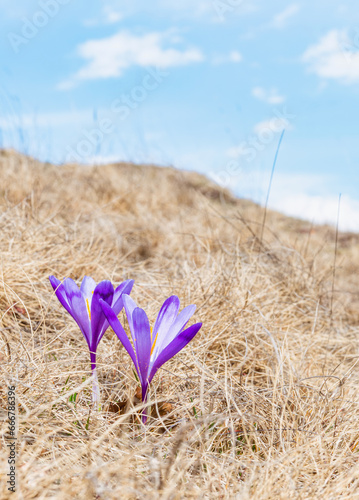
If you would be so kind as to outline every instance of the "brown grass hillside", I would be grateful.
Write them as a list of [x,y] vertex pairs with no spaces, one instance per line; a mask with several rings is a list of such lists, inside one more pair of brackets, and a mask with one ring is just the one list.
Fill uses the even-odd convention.
[[[9,150],[0,152],[0,312],[0,371],[1,421],[0,480],[1,498],[10,498],[7,491],[6,387],[15,382],[18,401],[18,490],[11,498],[100,499],[256,499],[359,498],[359,363],[359,235],[338,233],[331,227],[319,227],[269,211],[262,238],[263,209],[249,201],[238,199],[199,174],[172,169],[127,164],[87,167],[74,165],[58,166],[40,163]],[[97,353],[103,409],[98,414],[91,411],[89,350],[77,326],[59,304],[47,279],[50,274],[63,278],[68,276],[80,282],[85,274],[117,284],[127,278],[136,279],[132,296],[154,322],[161,303],[172,294],[180,296],[182,307],[195,302],[198,308],[193,320],[204,324],[196,339],[157,373],[151,388],[152,416],[145,428],[138,419],[135,379],[129,357],[111,330],[106,333]]]

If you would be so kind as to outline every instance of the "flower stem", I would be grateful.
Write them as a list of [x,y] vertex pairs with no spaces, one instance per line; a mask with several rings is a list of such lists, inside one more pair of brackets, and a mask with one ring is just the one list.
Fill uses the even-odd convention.
[[144,408],[142,412],[142,423],[145,424],[147,423],[147,408]]
[[[148,386],[147,384],[143,387],[142,388],[142,403],[147,403],[148,395]],[[142,411],[142,423],[145,424],[147,423],[147,413],[148,409],[146,406]]]
[[93,407],[96,411],[100,411],[101,407],[100,406],[100,390],[98,381],[97,370],[95,367],[92,372],[93,380],[93,388],[92,397]]

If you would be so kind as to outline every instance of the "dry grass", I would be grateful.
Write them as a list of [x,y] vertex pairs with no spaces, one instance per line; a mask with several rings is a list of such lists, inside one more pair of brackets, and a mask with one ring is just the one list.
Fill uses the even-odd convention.
[[[359,429],[358,298],[359,236],[339,234],[334,298],[332,292],[335,231],[327,227],[312,227],[307,223],[269,212],[262,243],[260,239],[263,211],[253,203],[236,199],[198,174],[148,166],[120,165],[89,167],[43,165],[9,151],[0,155],[1,256],[0,305],[2,316],[0,339],[2,407],[6,406],[6,387],[11,379],[16,381],[19,410],[18,491],[10,498],[103,499],[226,499],[359,498]],[[110,329],[99,346],[99,374],[103,405],[99,415],[90,411],[90,368],[86,343],[74,322],[60,306],[47,280],[49,274],[81,280],[85,273],[98,280],[109,279],[116,284],[128,277],[135,278],[134,299],[147,310],[152,322],[164,298],[176,292],[183,306],[195,302],[199,308],[193,320],[205,323],[195,340],[156,375],[151,392],[153,414],[146,428],[138,421],[137,386],[129,358]],[[7,451],[3,437],[8,427],[2,410],[0,471],[7,471]],[[5,475],[1,475],[2,498],[7,498]]]

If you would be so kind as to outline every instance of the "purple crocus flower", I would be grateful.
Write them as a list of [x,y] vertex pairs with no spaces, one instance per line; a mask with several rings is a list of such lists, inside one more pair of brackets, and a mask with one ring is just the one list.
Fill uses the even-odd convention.
[[71,279],[67,278],[62,282],[53,276],[50,276],[49,279],[59,301],[76,322],[87,342],[90,352],[91,367],[93,375],[93,402],[95,407],[99,408],[99,402],[100,398],[96,366],[96,354],[97,348],[101,340],[109,325],[100,305],[100,300],[112,307],[113,311],[117,314],[123,309],[123,295],[131,293],[134,282],[133,280],[127,280],[120,284],[115,291],[111,282],[106,280],[97,284],[91,277],[85,276],[79,289],[75,282]]
[[[202,323],[198,323],[184,329],[196,309],[196,305],[189,305],[179,313],[180,302],[177,296],[172,296],[164,302],[157,317],[153,330],[151,330],[148,318],[144,310],[138,307],[128,295],[124,294],[123,298],[124,306],[131,333],[133,347],[117,316],[116,310],[103,300],[99,302],[109,323],[127,351],[135,366],[142,388],[142,402],[147,400],[148,387],[159,368],[187,345],[194,337],[201,328]],[[147,420],[146,411],[143,411],[143,423]]]

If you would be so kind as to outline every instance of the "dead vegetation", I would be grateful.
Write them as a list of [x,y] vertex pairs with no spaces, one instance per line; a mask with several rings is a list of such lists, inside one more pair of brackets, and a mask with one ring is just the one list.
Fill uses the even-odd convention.
[[[249,201],[239,200],[198,174],[154,167],[124,164],[93,167],[45,165],[7,150],[0,155],[0,237],[1,263],[0,290],[1,434],[0,471],[7,471],[6,429],[6,385],[15,380],[19,409],[17,493],[10,498],[178,499],[187,498],[230,499],[359,498],[358,361],[359,235],[339,233],[335,284],[333,289],[335,229],[315,226],[270,211],[261,240],[263,210]],[[103,407],[100,413],[91,412],[88,348],[76,324],[59,305],[48,282],[49,274],[81,280],[85,274],[117,284],[125,278],[135,278],[134,299],[147,311],[152,322],[163,300],[175,292],[184,306],[194,302],[198,307],[194,320],[205,324],[193,342],[157,374],[151,391],[152,413],[146,428],[139,423],[137,385],[131,362],[112,331],[108,331],[97,350]],[[2,498],[9,498],[4,474],[0,484]]]

